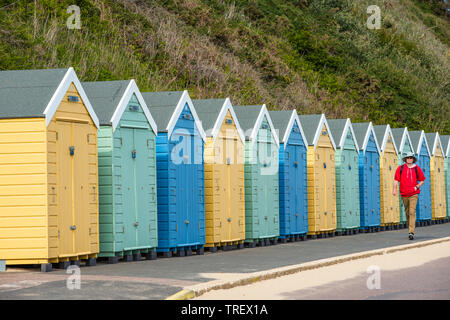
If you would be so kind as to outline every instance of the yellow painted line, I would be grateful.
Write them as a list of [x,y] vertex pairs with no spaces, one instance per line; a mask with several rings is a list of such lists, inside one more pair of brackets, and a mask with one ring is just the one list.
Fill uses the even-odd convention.
[[185,300],[194,298],[196,295],[194,291],[192,290],[182,289],[184,290],[182,290],[167,298],[164,300]]

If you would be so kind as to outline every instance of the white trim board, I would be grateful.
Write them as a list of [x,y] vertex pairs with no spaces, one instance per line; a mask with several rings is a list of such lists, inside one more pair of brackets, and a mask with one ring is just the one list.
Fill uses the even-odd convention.
[[374,139],[377,149],[379,156],[381,156],[381,152],[380,149],[373,126],[372,122],[369,122],[369,126],[368,126],[364,140],[363,145],[361,149],[363,150],[363,154],[365,155],[369,139],[370,133],[371,132],[374,138]]
[[[450,137],[449,135],[449,139],[447,143],[447,147],[444,153],[444,156],[448,158],[450,155]],[[443,135],[446,136],[448,135]],[[444,145],[443,147],[445,147]],[[442,143],[442,140],[441,141]]]
[[229,110],[234,121],[239,135],[242,142],[245,146],[245,135],[240,125],[237,117],[234,111],[233,107],[229,98],[227,97],[225,100],[218,117],[217,118],[211,133],[210,134],[213,138],[213,142],[215,142],[219,132],[220,132],[220,128],[224,120],[228,110]]
[[57,109],[71,84],[73,82],[90,116],[98,130],[99,127],[99,120],[84,90],[73,68],[71,66],[66,73],[52,97],[49,102],[43,113],[46,119],[46,125],[48,126],[52,119]]
[[187,90],[184,90],[182,95],[180,99],[177,104],[176,108],[172,115],[166,128],[168,134],[168,138],[170,137],[175,126],[183,110],[186,103],[187,103],[190,110],[194,118],[195,123],[200,134],[204,142],[206,141],[206,135],[201,122],[194,107],[193,103],[189,95]]
[[434,138],[433,147],[431,155],[434,156],[435,156],[436,151],[437,147],[437,143],[439,143],[441,149],[444,156],[445,158],[444,150],[441,142],[440,137],[438,132],[434,133]]
[[409,142],[409,143],[413,150],[414,150],[414,147],[410,138],[409,132],[408,131],[406,126],[403,130],[402,138],[400,143],[400,147],[398,148],[398,152],[400,156],[403,152],[404,147],[406,143],[405,139],[407,138]]
[[[421,133],[417,147],[417,150],[415,150],[415,154],[418,155],[420,154],[420,152],[423,141],[425,141],[425,145],[429,156],[431,157],[431,154],[427,140],[425,136],[425,134],[424,130],[421,130]],[[413,150],[415,149],[413,145]]]
[[118,125],[123,114],[133,94],[135,94],[146,117],[153,131],[157,136],[157,126],[143,98],[140,91],[135,82],[134,79],[131,79],[127,87],[116,108],[113,115],[110,120],[112,126],[113,132],[114,132]]
[[321,114],[321,118],[317,127],[313,142],[314,148],[314,150],[316,150],[317,144],[321,134],[324,123],[333,146],[334,150],[336,150],[336,146],[330,129],[327,120],[326,122],[325,114]]
[[381,147],[381,151],[383,154],[386,147],[389,135],[391,136],[391,139],[395,150],[397,155],[399,154],[398,149],[395,142],[391,129],[389,124],[387,124],[386,127],[383,137],[382,145]]
[[302,127],[296,110],[292,110],[292,113],[289,122],[282,140],[281,143],[286,144],[289,139],[293,127],[295,122],[296,122],[298,126],[305,146],[308,147],[308,143]]
[[353,130],[353,126],[352,126],[350,118],[347,118],[345,126],[339,143],[338,148],[342,149],[344,147],[347,134],[347,130],[348,132],[349,128],[352,135],[352,136],[357,152],[359,152],[359,148],[354,131]]
[[263,104],[261,108],[260,112],[251,133],[250,138],[250,140],[253,144],[257,139],[257,135],[262,123],[265,115],[269,124],[271,131],[272,136],[274,139],[276,143],[278,148],[279,148],[279,140],[278,136],[276,132],[270,116],[265,104]]

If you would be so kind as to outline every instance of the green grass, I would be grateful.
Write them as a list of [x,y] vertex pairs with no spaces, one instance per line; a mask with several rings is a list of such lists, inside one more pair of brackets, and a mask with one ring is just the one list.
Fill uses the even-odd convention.
[[[354,121],[372,121],[377,124],[389,123],[394,127],[406,126],[412,130],[438,131],[443,134],[450,134],[449,42],[450,36],[449,18],[442,15],[439,1],[394,0],[390,1],[310,0],[235,0],[184,0],[141,0],[134,2],[123,0],[89,0],[69,1],[41,0],[37,2],[24,0],[0,11],[0,69],[52,68],[73,66],[81,79],[87,81],[135,78],[141,90],[188,90],[194,98],[230,97],[234,104],[265,103],[271,109],[295,108],[302,113],[324,113],[331,118],[349,117]],[[381,30],[369,30],[365,24],[368,16],[366,8],[375,3],[381,8],[382,26]],[[68,15],[66,8],[74,3],[81,8],[81,30],[68,30],[65,25]],[[0,0],[0,7],[14,2]]]

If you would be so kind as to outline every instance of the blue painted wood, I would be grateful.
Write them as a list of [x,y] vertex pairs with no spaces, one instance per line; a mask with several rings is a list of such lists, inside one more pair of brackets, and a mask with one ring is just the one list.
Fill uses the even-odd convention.
[[308,230],[307,184],[307,147],[303,140],[296,122],[292,129],[286,145],[283,143],[280,144],[279,155],[279,186],[280,193],[279,197],[280,205],[280,237],[285,237],[298,234],[306,234]]
[[359,153],[359,168],[360,190],[360,208],[361,228],[380,226],[381,220],[380,193],[380,180],[379,157],[373,135],[371,132],[365,153],[361,150]]
[[431,185],[430,160],[430,156],[426,147],[425,141],[423,141],[421,146],[420,153],[415,155],[418,159],[417,164],[422,170],[424,174],[426,179],[424,184],[421,188],[416,209],[416,221],[428,221],[432,219],[431,193]]
[[205,211],[204,188],[204,172],[203,159],[204,143],[195,124],[194,119],[187,103],[180,116],[170,137],[164,132],[159,133],[156,140],[158,201],[158,246],[157,251],[164,252],[185,248],[192,249],[200,249],[205,243]]

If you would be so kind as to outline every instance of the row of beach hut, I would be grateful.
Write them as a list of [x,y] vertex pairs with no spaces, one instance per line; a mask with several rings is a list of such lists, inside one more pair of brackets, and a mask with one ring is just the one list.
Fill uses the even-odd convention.
[[250,247],[313,237],[387,229],[406,225],[406,215],[400,199],[392,195],[395,170],[402,162],[402,154],[415,153],[427,179],[418,200],[417,215],[418,223],[444,222],[450,219],[450,175],[448,171],[450,159],[450,136],[368,123],[353,123],[348,119],[326,119],[325,115],[298,115],[296,111],[270,111],[264,106],[233,106],[229,98],[192,100],[187,92],[140,92],[134,80],[98,82],[80,82],[73,68],[64,69],[0,71],[0,257],[7,265],[40,264],[43,271],[50,271],[53,262],[62,267],[84,260],[87,265],[94,265],[99,257],[113,263],[122,260],[156,259],[158,253],[164,257],[202,254],[205,248],[211,250]]

